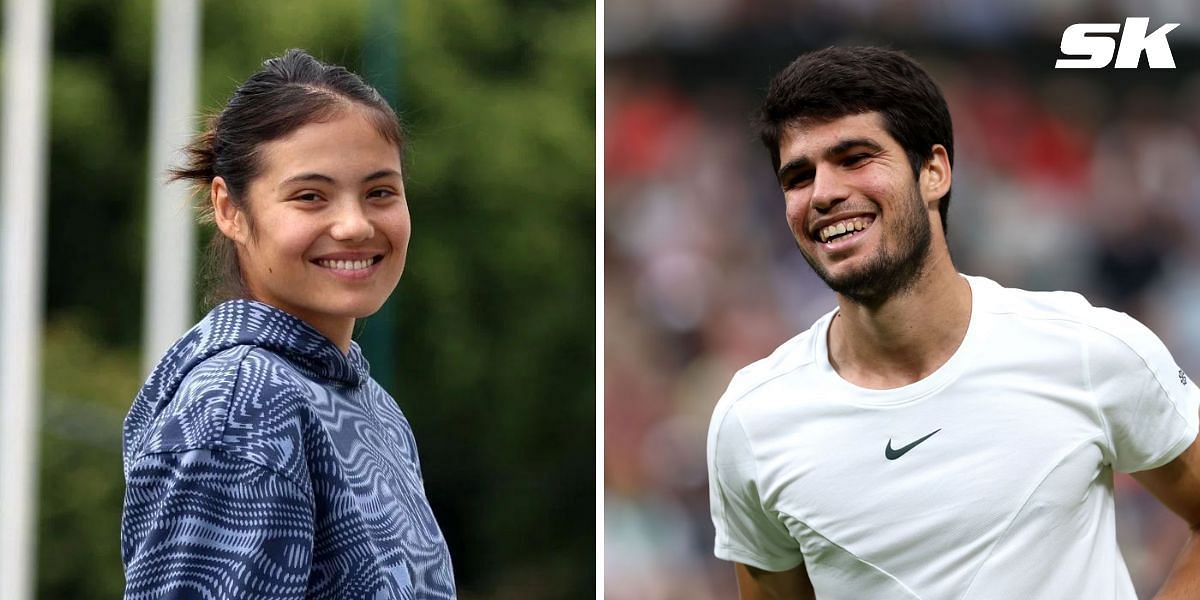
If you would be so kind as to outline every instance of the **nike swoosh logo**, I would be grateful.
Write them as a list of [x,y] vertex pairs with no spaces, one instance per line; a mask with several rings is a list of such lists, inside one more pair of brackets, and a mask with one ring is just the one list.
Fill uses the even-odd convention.
[[940,428],[909,444],[897,449],[892,448],[890,438],[885,451],[885,457],[889,460],[896,460],[915,447],[939,432]]

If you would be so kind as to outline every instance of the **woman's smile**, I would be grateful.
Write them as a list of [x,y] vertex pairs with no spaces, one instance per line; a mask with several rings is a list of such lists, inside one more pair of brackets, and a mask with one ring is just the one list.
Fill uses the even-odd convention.
[[379,133],[362,109],[349,108],[330,120],[308,123],[285,137],[262,144],[263,171],[247,189],[247,215],[228,215],[225,222],[233,224],[230,237],[237,239],[243,277],[254,298],[282,309],[306,321],[333,340],[347,345],[355,320],[376,313],[396,287],[404,267],[411,226],[405,197],[398,148]]

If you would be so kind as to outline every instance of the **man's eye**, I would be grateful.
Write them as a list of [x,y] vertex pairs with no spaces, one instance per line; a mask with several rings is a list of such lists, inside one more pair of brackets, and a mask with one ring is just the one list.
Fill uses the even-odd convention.
[[784,190],[789,190],[798,188],[808,184],[812,179],[812,173],[801,173],[789,178],[785,180],[782,186]]
[[852,166],[859,163],[870,156],[867,154],[857,154],[849,156],[844,160],[844,165],[848,166]]

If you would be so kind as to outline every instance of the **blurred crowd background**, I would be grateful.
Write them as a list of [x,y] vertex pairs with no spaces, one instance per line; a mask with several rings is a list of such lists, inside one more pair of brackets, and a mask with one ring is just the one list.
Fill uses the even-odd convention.
[[[397,108],[410,134],[405,169],[414,231],[405,275],[392,299],[394,355],[390,361],[368,352],[374,374],[391,373],[392,393],[410,420],[419,442],[428,495],[450,546],[461,599],[591,598],[595,585],[595,67],[596,6],[590,0],[299,0],[275,1],[203,0],[199,105],[204,113],[220,108],[236,87],[266,59],[296,46],[376,80],[396,81]],[[117,599],[123,591],[119,521],[122,502],[121,423],[144,378],[140,357],[147,184],[164,180],[147,166],[155,0],[54,0],[52,11],[46,305],[38,480],[36,598]],[[363,68],[382,43],[397,60],[386,67]],[[396,20],[391,35],[378,37],[380,14]]]
[[[1200,374],[1200,28],[1200,3],[1179,1],[958,1],[608,0],[605,5],[604,337],[605,379],[605,591],[610,600],[698,600],[736,597],[732,566],[713,558],[705,463],[705,435],[711,411],[734,371],[764,356],[835,306],[834,297],[804,263],[784,222],[782,195],[749,121],[772,75],[805,51],[836,44],[880,44],[907,51],[930,70],[949,100],[956,136],[954,195],[948,218],[952,254],[960,270],[1031,290],[1079,290],[1094,303],[1126,311],[1156,330],[1188,373]],[[1178,69],[1072,71],[1053,70],[1063,29],[1076,22],[1123,22],[1126,16],[1150,17],[1149,32],[1168,22],[1184,23],[1168,35]],[[1141,597],[1152,596],[1186,537],[1186,526],[1125,475],[1116,479],[1119,541]]]

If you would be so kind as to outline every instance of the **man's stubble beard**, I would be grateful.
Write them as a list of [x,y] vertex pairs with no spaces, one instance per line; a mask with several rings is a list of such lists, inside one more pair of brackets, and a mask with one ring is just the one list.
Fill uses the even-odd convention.
[[930,250],[932,234],[928,216],[914,182],[907,202],[900,206],[893,236],[898,245],[894,250],[888,246],[887,231],[880,233],[880,249],[860,267],[835,277],[801,247],[801,253],[817,275],[835,292],[856,303],[867,306],[878,306],[887,300],[912,288],[921,279]]

